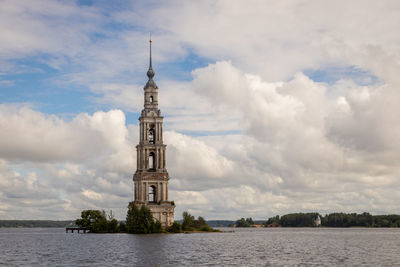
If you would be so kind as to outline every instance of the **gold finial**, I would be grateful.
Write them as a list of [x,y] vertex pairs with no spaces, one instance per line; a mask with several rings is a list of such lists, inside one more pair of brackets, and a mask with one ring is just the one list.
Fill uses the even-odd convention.
[[150,38],[149,42],[152,43],[151,34],[150,32]]

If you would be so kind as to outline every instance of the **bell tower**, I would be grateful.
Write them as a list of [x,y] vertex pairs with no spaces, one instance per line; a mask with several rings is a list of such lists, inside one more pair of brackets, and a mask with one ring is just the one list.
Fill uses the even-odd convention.
[[172,201],[168,201],[168,184],[169,176],[166,167],[166,146],[163,142],[163,119],[161,112],[158,108],[158,88],[153,79],[155,73],[152,67],[152,42],[150,39],[150,58],[149,69],[147,72],[148,80],[144,88],[144,108],[139,119],[140,129],[140,138],[139,143],[136,147],[137,151],[137,169],[133,177],[134,185],[134,203],[140,208],[141,205],[145,205],[150,209],[154,219],[160,221],[163,227],[171,226],[174,221],[174,210],[175,206]]

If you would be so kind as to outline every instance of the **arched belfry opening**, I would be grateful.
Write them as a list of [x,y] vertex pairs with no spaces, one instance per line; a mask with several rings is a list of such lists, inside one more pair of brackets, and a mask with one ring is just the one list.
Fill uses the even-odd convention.
[[158,88],[154,80],[155,73],[152,67],[151,50],[152,44],[150,40],[150,62],[147,74],[148,80],[144,87],[144,107],[139,118],[140,140],[136,147],[137,151],[137,169],[134,175],[133,179],[135,187],[134,190],[134,203],[139,208],[143,205],[147,206],[150,210],[154,219],[160,221],[163,227],[167,227],[173,224],[174,220],[174,212],[175,204],[168,200],[168,187],[169,175],[165,167],[166,157],[166,146],[163,142],[163,117],[158,106]]
[[149,170],[155,170],[155,154],[154,152],[150,152],[149,157]]
[[152,184],[149,188],[148,202],[149,201],[151,203],[155,203],[157,198],[156,195],[156,187],[153,185]]
[[154,128],[151,128],[149,131],[149,142],[150,144],[154,144],[155,142],[155,132]]

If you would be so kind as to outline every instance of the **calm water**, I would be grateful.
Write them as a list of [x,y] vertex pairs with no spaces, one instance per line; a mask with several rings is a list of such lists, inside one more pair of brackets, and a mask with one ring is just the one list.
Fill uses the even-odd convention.
[[0,265],[13,266],[197,266],[289,266],[400,266],[400,229],[364,229],[360,228],[344,229],[279,228],[257,229],[235,229],[235,233],[173,234],[141,235],[115,234],[66,234],[64,229],[20,229],[0,228]]

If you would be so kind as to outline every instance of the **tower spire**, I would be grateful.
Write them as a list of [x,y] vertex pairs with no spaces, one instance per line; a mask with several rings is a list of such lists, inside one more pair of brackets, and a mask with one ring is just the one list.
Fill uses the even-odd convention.
[[152,45],[151,34],[150,37],[150,41],[149,39],[150,49],[150,53],[149,66],[149,70],[147,71],[147,75],[149,79],[147,83],[146,84],[145,88],[149,87],[153,87],[153,88],[157,87],[154,81],[153,82],[153,78],[155,74],[154,70],[152,68]]
[[149,39],[150,47],[150,60],[149,69],[152,69],[152,46],[151,33],[150,36],[150,41]]

